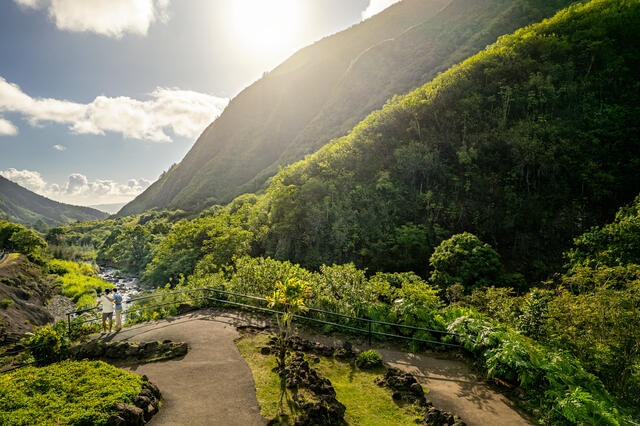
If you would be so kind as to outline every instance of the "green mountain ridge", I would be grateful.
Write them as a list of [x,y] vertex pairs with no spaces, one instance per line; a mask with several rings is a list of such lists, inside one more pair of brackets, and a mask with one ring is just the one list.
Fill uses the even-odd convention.
[[640,144],[638,140],[640,108],[640,50],[636,42],[640,36],[640,2],[636,1],[597,1],[573,6],[544,21],[516,31],[405,96],[395,98],[354,127],[350,134],[334,141],[312,155],[276,174],[261,205],[270,233],[262,239],[264,254],[314,268],[324,264],[353,262],[372,271],[413,271],[426,274],[426,260],[441,240],[460,232],[472,232],[497,249],[510,270],[522,272],[530,279],[543,278],[548,271],[561,266],[562,254],[577,236],[594,226],[610,221],[619,207],[631,201],[640,191]]
[[102,220],[108,217],[107,213],[89,207],[75,206],[54,201],[33,192],[5,178],[0,175],[0,218],[15,223],[42,228],[50,227],[80,221]]
[[438,73],[492,43],[499,36],[551,15],[572,2],[559,0],[543,3],[531,0],[440,0],[427,2],[420,0],[405,0],[377,15],[344,31],[321,40],[301,50],[235,97],[220,116],[203,133],[183,160],[165,173],[143,193],[120,210],[119,216],[139,213],[152,208],[198,211],[214,204],[225,204],[241,193],[260,191],[280,167],[294,162],[315,151],[333,139],[345,134],[372,111],[381,107],[392,95],[404,93],[429,81]]

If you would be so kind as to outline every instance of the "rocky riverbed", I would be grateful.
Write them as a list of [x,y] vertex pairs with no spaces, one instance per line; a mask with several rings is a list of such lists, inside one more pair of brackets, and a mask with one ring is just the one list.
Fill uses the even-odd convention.
[[121,273],[118,269],[107,267],[101,267],[98,275],[104,280],[113,284],[118,288],[118,291],[123,297],[124,306],[126,310],[129,300],[145,290],[150,290],[151,288],[146,287],[141,284],[137,276]]

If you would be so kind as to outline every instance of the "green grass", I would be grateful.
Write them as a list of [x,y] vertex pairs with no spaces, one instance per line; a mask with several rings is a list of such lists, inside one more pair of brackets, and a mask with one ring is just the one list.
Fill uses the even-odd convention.
[[143,381],[140,376],[117,368],[101,361],[65,361],[44,367],[27,367],[0,375],[0,425],[105,425],[112,412],[112,407],[115,402],[131,403],[141,390]]
[[[376,426],[387,426],[415,424],[418,414],[416,407],[411,405],[401,406],[395,403],[391,397],[391,391],[374,383],[375,378],[384,375],[384,367],[373,370],[361,370],[349,363],[343,362],[332,358],[320,357],[320,363],[312,365],[322,376],[328,378],[336,391],[337,399],[346,406],[345,420],[349,425]],[[267,345],[268,336],[263,334],[246,336],[236,342],[238,348],[240,352],[252,371],[256,388],[256,395],[261,408],[261,414],[268,419],[277,417],[280,394],[280,378],[273,371],[275,364],[275,355],[261,355],[259,348]],[[288,409],[285,402],[286,413],[292,418],[293,414]]]
[[374,370],[361,370],[347,363],[333,359],[321,357],[321,362],[314,366],[322,376],[330,380],[336,391],[337,399],[346,406],[345,420],[351,425],[385,426],[415,424],[418,417],[417,407],[411,405],[398,405],[391,397],[391,392],[388,388],[379,386],[374,383],[374,379],[384,375],[385,371],[384,367]]
[[280,391],[280,381],[278,376],[272,371],[276,365],[275,356],[271,355],[264,356],[260,353],[259,348],[267,345],[268,336],[260,334],[259,335],[243,337],[235,342],[240,352],[252,371],[258,401],[261,408],[261,414],[266,418],[270,419],[275,418],[278,413],[278,406]]
[[53,259],[47,264],[50,272],[59,276],[59,282],[61,285],[63,295],[72,299],[79,309],[94,307],[97,293],[101,292],[106,288],[113,288],[113,284],[109,283],[98,276],[96,271],[93,266],[85,263],[71,261],[58,259]]

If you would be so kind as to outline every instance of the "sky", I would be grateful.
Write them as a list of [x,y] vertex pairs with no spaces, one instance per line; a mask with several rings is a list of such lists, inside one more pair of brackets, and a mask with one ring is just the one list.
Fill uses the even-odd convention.
[[229,100],[303,47],[358,23],[378,13],[399,0],[0,0],[0,175],[53,200],[75,205],[96,206],[113,213],[118,207],[106,208],[105,204],[123,204],[133,199],[173,165],[181,161],[204,129],[223,111]]

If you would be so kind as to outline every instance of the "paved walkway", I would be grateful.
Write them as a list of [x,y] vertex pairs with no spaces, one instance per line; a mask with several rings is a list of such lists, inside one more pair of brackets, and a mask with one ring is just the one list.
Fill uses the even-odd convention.
[[[134,366],[125,368],[146,377],[160,388],[163,398],[161,411],[151,419],[150,425],[182,425],[197,426],[201,425],[250,426],[264,425],[268,422],[260,414],[251,371],[235,346],[234,340],[241,336],[236,329],[237,325],[263,327],[264,323],[254,316],[214,310],[204,310],[168,319],[136,325],[108,335],[107,339],[115,341],[161,341],[166,339],[190,344],[190,351],[183,358]],[[429,391],[427,398],[438,408],[458,414],[468,426],[510,426],[531,424],[516,412],[505,397],[495,392],[473,374],[464,362],[422,355],[410,354],[389,349],[376,348],[388,364],[409,372]]]
[[512,403],[504,396],[494,391],[473,373],[465,362],[448,359],[441,359],[431,356],[401,352],[385,349],[379,349],[380,354],[389,365],[412,374],[428,393],[426,395],[427,400],[431,401],[435,407],[456,414],[469,426],[500,426],[533,425],[512,408]]
[[205,311],[201,311],[168,319],[124,328],[118,333],[109,335],[113,341],[161,341],[166,339],[178,342],[187,342],[190,347],[188,354],[180,359],[145,364],[124,368],[138,374],[147,376],[151,382],[158,386],[162,394],[162,408],[150,421],[149,425],[172,425],[207,426],[216,425],[243,426],[266,425],[266,420],[261,416],[251,371],[241,356],[234,343],[239,336],[235,326],[239,318]]

